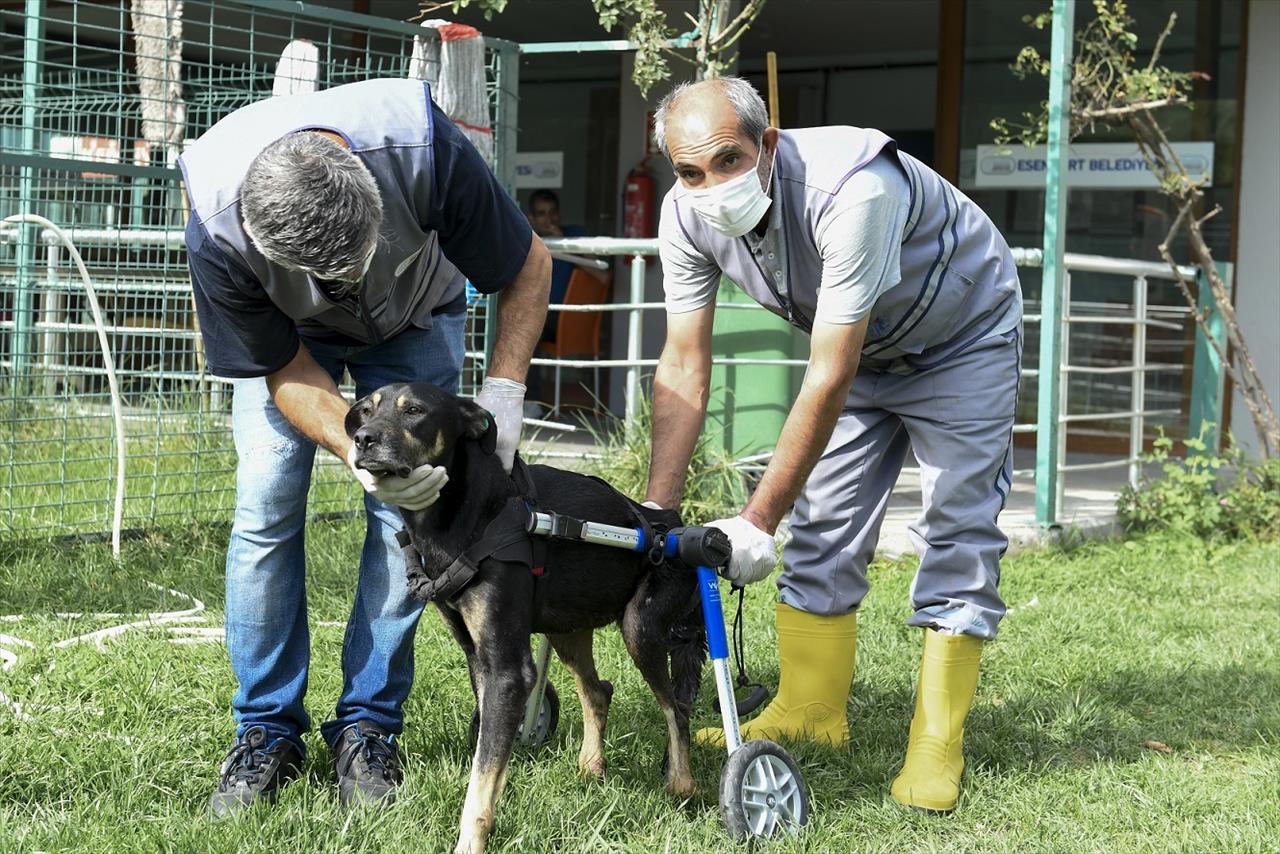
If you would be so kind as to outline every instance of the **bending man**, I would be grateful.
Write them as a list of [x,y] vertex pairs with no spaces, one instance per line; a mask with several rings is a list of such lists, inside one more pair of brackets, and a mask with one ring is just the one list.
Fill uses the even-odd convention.
[[676,507],[707,404],[715,294],[723,273],[762,305],[811,336],[811,353],[803,384],[758,487],[738,516],[713,523],[729,534],[735,548],[728,574],[740,585],[766,578],[776,566],[774,532],[794,503],[777,608],[781,676],[777,698],[743,729],[745,738],[804,738],[842,746],[848,739],[847,703],[854,670],[857,608],[868,590],[866,574],[889,497],[909,447],[920,464],[924,508],[911,531],[922,561],[911,589],[912,625],[924,628],[924,651],[906,761],[891,790],[903,804],[935,810],[954,809],[963,764],[961,731],[976,688],[981,645],[994,636],[1005,609],[997,592],[999,562],[1008,542],[997,526],[1011,477],[1011,435],[1019,375],[1021,302],[1014,262],[1004,240],[980,208],[879,131],[844,126],[785,131],[768,128],[764,103],[749,83],[734,77],[678,86],[661,102],[655,133],[679,180],[663,202],[660,237],[669,328],[654,382],[654,434],[648,500],[663,507]]
[[[509,471],[518,440],[526,370],[546,315],[550,255],[469,142],[434,104],[424,83],[412,80],[372,80],[305,95],[268,99],[237,110],[210,129],[181,158],[192,209],[186,235],[192,281],[210,373],[234,379],[232,425],[238,457],[236,509],[227,557],[226,638],[238,688],[232,703],[237,730],[209,804],[215,816],[235,812],[258,800],[273,801],[280,787],[298,774],[310,721],[303,704],[309,661],[303,545],[307,493],[317,445],[349,463],[353,447],[343,428],[348,405],[336,386],[346,370],[362,396],[389,382],[426,381],[456,392],[463,360],[464,274],[482,293],[504,290],[492,363],[478,400],[495,413],[499,451]],[[334,756],[340,799],[390,803],[402,778],[394,739],[403,727],[402,707],[413,681],[413,634],[423,606],[408,596],[403,560],[393,535],[402,526],[396,506],[422,510],[448,491],[444,468],[425,466],[402,477],[351,470],[364,488],[368,523],[355,600],[342,646],[343,689],[332,718],[320,728]]]

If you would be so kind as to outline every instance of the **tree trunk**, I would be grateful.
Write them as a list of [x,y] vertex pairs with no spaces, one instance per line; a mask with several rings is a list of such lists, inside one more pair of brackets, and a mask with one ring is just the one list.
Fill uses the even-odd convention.
[[[1178,214],[1165,240],[1158,249],[1162,257],[1174,271],[1176,280],[1198,324],[1217,350],[1223,365],[1240,391],[1246,406],[1250,412],[1259,441],[1259,454],[1264,460],[1280,454],[1280,423],[1245,340],[1228,289],[1219,274],[1201,228],[1202,221],[1216,214],[1216,209],[1198,220],[1192,213],[1203,194],[1190,178],[1149,110],[1133,115],[1128,122],[1151,169],[1160,184],[1162,193],[1178,207]],[[1197,295],[1192,293],[1171,253],[1170,244],[1185,222],[1194,262],[1199,268],[1224,324],[1230,349],[1225,351],[1214,339],[1198,304]]]

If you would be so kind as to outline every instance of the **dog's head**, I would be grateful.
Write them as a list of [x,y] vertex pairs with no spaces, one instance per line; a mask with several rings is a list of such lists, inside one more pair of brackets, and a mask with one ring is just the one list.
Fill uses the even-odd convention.
[[345,430],[356,446],[355,466],[377,475],[407,476],[414,468],[428,464],[449,467],[459,441],[474,441],[484,453],[493,454],[496,444],[496,428],[490,414],[472,401],[455,396],[436,386],[425,383],[406,383],[385,386],[354,403],[345,418]]

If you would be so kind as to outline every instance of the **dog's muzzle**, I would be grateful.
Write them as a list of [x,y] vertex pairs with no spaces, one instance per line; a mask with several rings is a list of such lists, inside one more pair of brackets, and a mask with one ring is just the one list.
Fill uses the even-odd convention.
[[356,448],[355,467],[369,472],[377,476],[385,476],[394,475],[402,478],[410,476],[413,467],[397,458],[397,454],[383,442],[381,431],[372,425],[366,425],[355,432],[353,439]]

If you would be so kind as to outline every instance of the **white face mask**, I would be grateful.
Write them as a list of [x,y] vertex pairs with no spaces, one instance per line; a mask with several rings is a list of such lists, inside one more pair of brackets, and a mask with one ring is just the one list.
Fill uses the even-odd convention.
[[[729,237],[737,237],[745,234],[757,225],[769,206],[771,200],[762,187],[759,177],[759,165],[763,152],[762,143],[755,167],[740,175],[713,187],[688,191],[688,197],[692,208],[708,225]],[[771,163],[769,180],[771,184],[772,167]]]

